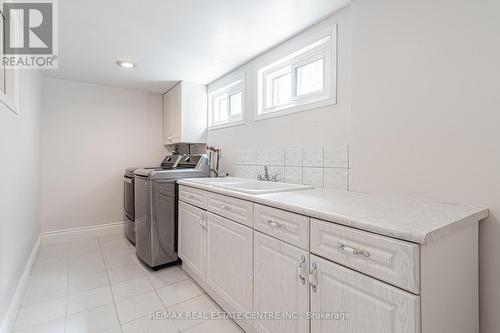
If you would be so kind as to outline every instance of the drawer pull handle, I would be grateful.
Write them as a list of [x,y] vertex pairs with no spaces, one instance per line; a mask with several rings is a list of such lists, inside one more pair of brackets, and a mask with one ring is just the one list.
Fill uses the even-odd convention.
[[306,281],[306,279],[304,275],[304,269],[303,267],[306,261],[306,259],[304,255],[302,255],[297,265],[297,273],[298,277],[301,281],[302,285],[305,285]]
[[227,211],[231,210],[231,208],[223,204],[219,204],[219,207],[224,210],[228,210]]
[[338,246],[340,249],[346,252],[356,255],[360,255],[366,257],[370,257],[370,252],[365,250],[355,248],[344,245],[346,244],[340,243],[339,242]]
[[286,225],[276,222],[270,219],[268,220],[267,221],[268,225],[273,228],[281,229],[285,230],[287,229]]
[[312,269],[309,275],[309,283],[311,287],[313,292],[317,292],[317,276],[316,278],[317,265],[314,261],[311,266],[312,266]]
[[189,194],[184,194],[185,197],[189,198],[193,198],[193,195]]

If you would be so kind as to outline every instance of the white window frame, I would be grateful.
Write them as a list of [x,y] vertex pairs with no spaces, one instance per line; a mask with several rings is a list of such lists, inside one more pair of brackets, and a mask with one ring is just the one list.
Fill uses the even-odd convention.
[[[243,124],[245,123],[245,76],[243,74],[233,78],[229,81],[225,80],[225,84],[221,87],[209,87],[208,92],[208,130],[221,128]],[[215,106],[215,102],[223,96],[227,97],[228,118],[222,121],[214,121],[215,117],[214,113],[216,109]],[[238,93],[242,93],[241,100],[242,98],[241,113],[236,115],[231,115],[231,106],[230,97]]]
[[[289,114],[329,105],[336,104],[336,69],[337,65],[336,56],[336,34],[337,29],[336,25],[329,30],[316,34],[300,45],[294,51],[287,54],[278,59],[274,59],[258,67],[257,74],[258,104],[256,110],[255,119],[257,120]],[[323,58],[323,89],[319,91],[315,91],[301,96],[297,96],[297,68],[318,60]],[[272,106],[268,106],[268,98],[273,98],[273,96],[268,96],[272,91],[272,87],[268,87],[268,76],[278,73],[277,77],[284,75],[285,72],[290,72],[292,76],[291,89],[291,102],[286,104]],[[285,69],[290,67],[289,71]]]
[[[3,82],[3,90],[0,86],[0,103],[2,104],[16,114],[19,114],[19,68],[7,68],[2,64],[0,64],[0,78]],[[17,40],[22,36],[22,27],[17,20],[14,22],[15,30],[11,31],[12,37]],[[5,42],[5,32],[3,28],[5,24],[5,19],[2,12],[0,15],[0,40]],[[3,54],[3,42],[0,46],[0,54]],[[7,1],[0,0],[0,8],[3,8],[3,3]],[[12,15],[11,20],[15,19]]]

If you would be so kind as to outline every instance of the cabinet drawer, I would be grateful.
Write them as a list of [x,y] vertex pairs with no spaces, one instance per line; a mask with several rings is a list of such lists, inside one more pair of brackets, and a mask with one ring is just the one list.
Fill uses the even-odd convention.
[[206,202],[206,191],[190,187],[184,186],[180,185],[182,186],[179,186],[179,198],[180,200],[201,208],[205,209],[206,207],[205,200]]
[[309,218],[304,216],[288,212],[282,210],[261,205],[255,203],[254,208],[254,229],[282,240],[307,250],[309,247]]
[[333,223],[311,219],[311,252],[389,283],[415,293],[420,293],[420,258],[419,245],[373,234],[352,228],[337,225]]
[[252,228],[253,207],[253,203],[248,201],[226,196],[208,192],[207,195],[207,202],[206,209],[210,211],[219,215],[248,226]]

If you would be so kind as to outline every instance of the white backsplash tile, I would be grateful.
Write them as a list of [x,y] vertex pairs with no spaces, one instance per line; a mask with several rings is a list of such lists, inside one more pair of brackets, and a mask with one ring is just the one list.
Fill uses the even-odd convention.
[[270,148],[269,151],[269,165],[276,166],[284,166],[285,164],[285,149],[283,148]]
[[258,149],[256,152],[255,163],[253,164],[260,165],[269,165],[270,163],[270,154],[268,149]]
[[236,159],[235,164],[246,165],[255,165],[256,157],[256,151],[253,149],[243,149],[235,151],[236,155]]
[[302,166],[302,149],[300,148],[286,148],[285,151],[285,166]]
[[305,167],[323,167],[323,147],[319,146],[312,146],[308,147],[304,147],[302,150],[302,157],[303,163],[301,164]]
[[324,186],[325,188],[341,190],[348,190],[348,184],[349,170],[340,168],[324,168]]
[[278,181],[287,183],[313,185],[317,188],[327,188],[343,190],[349,190],[349,175],[350,157],[349,146],[345,145],[331,146],[313,146],[281,148],[243,149],[234,151],[234,159],[229,161],[224,161],[224,165],[230,166],[229,173],[232,176],[250,179],[257,179],[257,175],[264,175],[264,165],[269,166],[269,175],[272,176],[278,173]]
[[340,168],[349,168],[349,155],[348,146],[324,146],[324,167],[327,168],[327,167],[331,168],[335,167]]
[[236,165],[234,168],[234,175],[235,177],[252,179],[256,179],[257,175],[256,168],[256,166],[246,165]]
[[308,185],[312,185],[317,188],[322,188],[323,186],[323,168],[304,167],[303,170],[303,184]]
[[300,167],[285,167],[284,170],[284,176],[285,174],[284,182],[288,183],[297,184],[302,184],[302,168]]

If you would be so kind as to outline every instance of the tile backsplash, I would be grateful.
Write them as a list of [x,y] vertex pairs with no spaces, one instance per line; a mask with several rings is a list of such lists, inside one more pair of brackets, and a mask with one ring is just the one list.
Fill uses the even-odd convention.
[[278,181],[289,183],[313,185],[317,188],[329,188],[343,190],[349,190],[349,175],[350,171],[349,158],[349,146],[344,145],[342,146],[309,146],[289,148],[245,149],[236,150],[232,161],[225,161],[225,163],[232,165],[230,174],[236,177],[256,179],[258,175],[264,175],[264,166],[268,166],[270,175],[278,174]]

